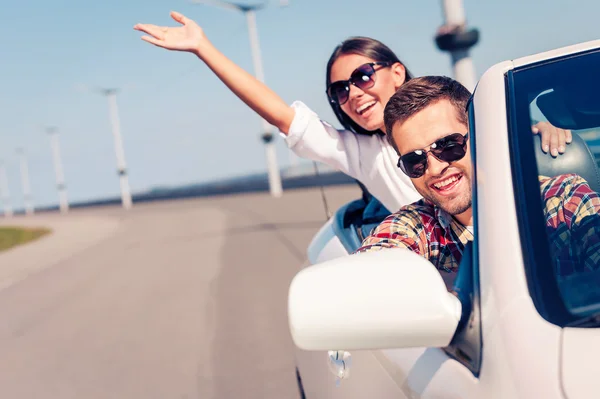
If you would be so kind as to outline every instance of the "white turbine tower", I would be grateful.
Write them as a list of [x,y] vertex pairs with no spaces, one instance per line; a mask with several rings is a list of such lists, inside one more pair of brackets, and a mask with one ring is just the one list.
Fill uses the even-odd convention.
[[117,165],[117,171],[119,176],[121,199],[122,206],[126,209],[132,208],[133,203],[128,178],[122,139],[120,129],[120,123],[117,104],[117,93],[121,90],[116,88],[92,88],[84,84],[77,84],[76,89],[83,92],[94,92],[104,96],[108,99],[109,114],[114,143]]
[[86,85],[78,85],[78,89],[84,91],[90,91],[101,94],[107,98],[109,111],[109,115],[114,143],[117,165],[117,171],[119,178],[121,198],[122,207],[125,209],[130,209],[133,205],[131,192],[128,177],[122,138],[120,128],[120,122],[117,103],[117,94],[120,90],[116,88],[90,88]]
[[55,127],[49,127],[45,129],[50,138],[52,151],[56,182],[59,198],[59,208],[61,213],[67,213],[69,209],[69,205],[62,162],[58,134],[58,129]]
[[[267,6],[267,1],[253,5],[234,3],[221,0],[192,0],[192,3],[212,5],[226,9],[238,11],[242,12],[246,17],[254,67],[254,72],[255,76],[259,81],[264,82],[264,76],[255,16],[257,10],[259,10]],[[272,127],[267,121],[261,118],[263,130],[261,137],[265,145],[268,175],[270,192],[273,197],[282,197],[282,186],[280,172],[278,166]],[[287,6],[289,1],[283,0],[280,3],[281,6]]]
[[0,194],[2,199],[4,216],[7,217],[13,217],[13,212],[10,200],[10,194],[8,185],[8,181],[6,172],[5,163],[2,161],[0,161]]
[[26,156],[25,152],[23,148],[18,148],[17,153],[20,159],[20,167],[22,188],[25,210],[26,215],[33,215],[34,209],[31,191],[30,185],[28,165]]
[[472,92],[474,89],[477,81],[473,62],[468,51],[479,41],[479,33],[477,29],[467,29],[466,19],[462,0],[442,0],[442,4],[445,21],[444,25],[440,27],[436,35],[435,40],[437,45],[440,50],[449,52],[451,56],[455,79],[461,83]]
[[120,183],[122,206],[126,209],[130,209],[132,206],[132,198],[128,178],[125,157],[120,129],[120,122],[118,113],[117,100],[116,96],[119,89],[107,88],[109,89],[102,89],[102,93],[107,97],[109,106],[110,117],[117,161],[117,167]]

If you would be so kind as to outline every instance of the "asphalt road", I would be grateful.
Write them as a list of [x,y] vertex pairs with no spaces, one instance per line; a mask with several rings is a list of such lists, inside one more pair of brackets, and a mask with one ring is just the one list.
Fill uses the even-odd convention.
[[[286,309],[288,284],[306,260],[306,247],[313,235],[326,219],[319,189],[287,191],[281,199],[272,199],[266,193],[140,204],[128,212],[115,207],[74,210],[66,216],[47,214],[1,221],[0,225],[30,225],[51,227],[54,233],[38,241],[0,254],[0,398],[59,398],[63,399],[126,398],[299,398],[295,377],[294,347],[288,330]],[[331,210],[360,195],[358,188],[353,185],[325,188]]]

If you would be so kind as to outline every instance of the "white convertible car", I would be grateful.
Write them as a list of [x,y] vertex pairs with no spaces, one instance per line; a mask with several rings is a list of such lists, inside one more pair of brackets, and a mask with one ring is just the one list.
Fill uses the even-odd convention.
[[[594,41],[497,64],[486,71],[479,82],[469,106],[471,148],[476,186],[473,192],[476,239],[466,249],[453,287],[446,286],[433,264],[403,248],[349,256],[367,235],[389,212],[376,201],[357,200],[343,207],[315,236],[308,251],[312,265],[299,272],[290,286],[288,307],[291,333],[296,344],[299,379],[307,399],[328,398],[515,398],[556,399],[600,398],[600,271],[592,271],[569,278],[558,278],[545,227],[537,175],[553,176],[573,172],[585,178],[594,191],[600,191],[600,177],[596,153],[600,151],[600,41]],[[555,158],[542,152],[538,136],[531,133],[531,125],[541,120],[572,131],[574,137],[565,154]],[[459,295],[449,293],[451,287]]]

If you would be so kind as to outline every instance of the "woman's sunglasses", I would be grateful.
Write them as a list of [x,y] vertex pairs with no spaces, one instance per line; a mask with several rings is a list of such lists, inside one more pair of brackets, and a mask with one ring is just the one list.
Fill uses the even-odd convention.
[[332,103],[337,104],[341,106],[347,102],[349,98],[350,88],[351,84],[363,90],[368,89],[373,87],[375,83],[375,66],[387,67],[392,64],[387,62],[375,62],[364,64],[355,69],[348,80],[342,80],[331,83],[326,90],[329,98]]
[[462,159],[466,155],[467,134],[454,133],[437,140],[431,145],[429,150],[416,150],[401,156],[398,162],[398,167],[407,175],[412,178],[418,178],[424,175],[427,168],[428,160],[427,153],[430,153],[441,161],[449,163]]

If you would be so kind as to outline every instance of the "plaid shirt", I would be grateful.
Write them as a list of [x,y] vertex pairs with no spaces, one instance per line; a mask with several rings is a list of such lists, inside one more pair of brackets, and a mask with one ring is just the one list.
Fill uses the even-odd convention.
[[576,272],[580,272],[596,270],[600,264],[600,198],[598,193],[592,191],[586,181],[578,175],[568,174],[549,179],[541,180],[541,187],[545,206],[544,212],[552,256],[555,261],[557,276],[562,277],[568,276]]
[[[551,244],[552,255],[557,261],[558,275],[564,275],[583,268],[596,269],[600,261],[600,196],[592,191],[583,178],[573,174],[557,176],[553,178],[539,177],[547,229]],[[441,271],[454,273],[458,267],[466,244],[474,239],[470,231],[450,215],[426,200],[423,199],[401,209],[388,217],[363,241],[362,246],[355,252],[366,252],[394,247],[405,247],[425,257]]]

